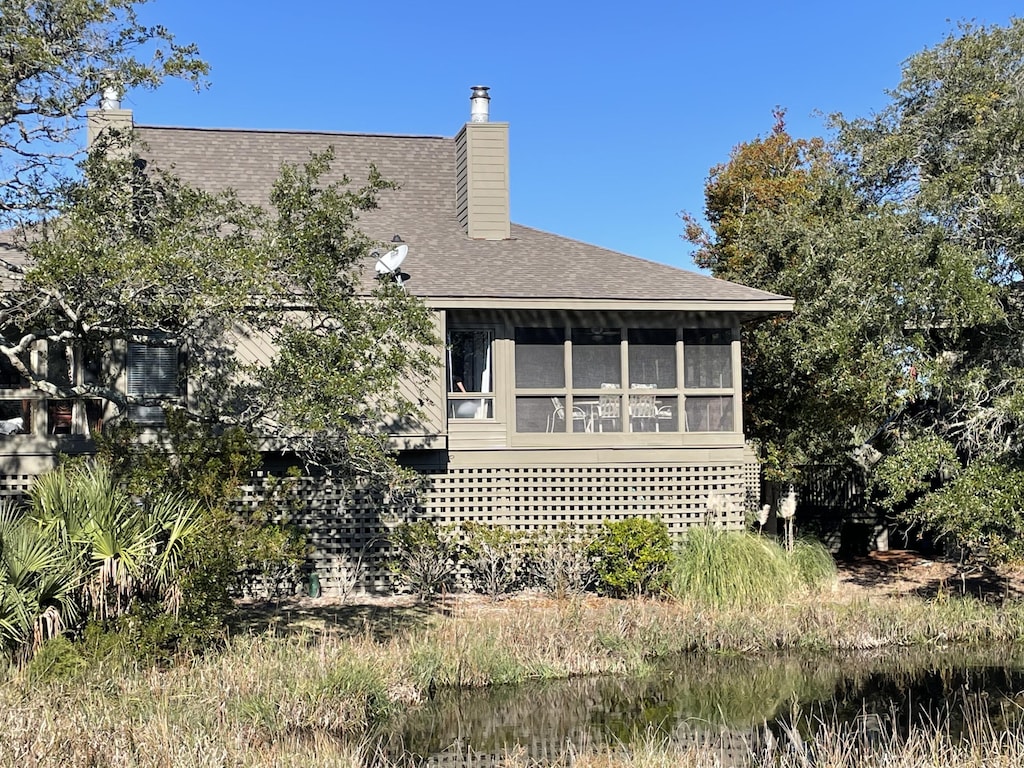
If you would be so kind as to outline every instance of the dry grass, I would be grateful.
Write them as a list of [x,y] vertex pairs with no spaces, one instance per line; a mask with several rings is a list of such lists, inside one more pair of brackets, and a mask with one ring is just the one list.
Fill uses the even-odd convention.
[[[46,670],[16,670],[0,689],[0,765],[36,766],[77,765],[146,766],[183,765],[358,765],[367,757],[363,742],[370,726],[394,710],[418,703],[433,686],[471,686],[598,673],[629,674],[643,671],[659,658],[690,651],[732,651],[759,656],[783,649],[822,650],[1012,643],[1024,640],[1024,606],[1015,602],[994,606],[971,600],[826,601],[819,597],[718,612],[674,602],[583,599],[559,601],[533,596],[495,603],[480,600],[456,601],[436,612],[403,605],[358,614],[359,607],[311,609],[262,618],[267,629],[236,633],[222,652],[183,661],[164,671],[136,667],[120,658],[90,661],[84,668],[44,682]],[[705,765],[680,756],[669,744],[650,744],[641,752],[578,755],[576,765]],[[1024,738],[1001,745],[1024,759]],[[924,739],[912,748],[922,760],[934,745]],[[252,615],[250,627],[261,626]]]

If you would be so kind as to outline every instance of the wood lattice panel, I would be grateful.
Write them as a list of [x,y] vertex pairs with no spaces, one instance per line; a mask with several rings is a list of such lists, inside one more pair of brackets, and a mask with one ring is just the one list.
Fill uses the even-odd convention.
[[27,500],[33,483],[37,475],[33,474],[8,474],[1,477],[0,482],[0,499],[9,499],[17,503]]
[[[732,529],[743,526],[747,496],[745,464],[708,463],[689,466],[637,464],[574,466],[463,467],[430,476],[430,487],[416,515],[448,527],[471,521],[526,531],[550,530],[566,524],[582,528],[636,516],[661,518],[673,536],[681,535],[687,527],[704,522],[708,496],[715,491],[729,498],[731,511],[713,522]],[[345,490],[320,479],[300,478],[291,494],[292,522],[307,531],[313,561],[325,594],[343,592],[350,583],[355,591],[389,591],[391,587],[387,564],[392,554],[386,535],[389,526],[396,523],[380,502]],[[240,511],[253,510],[265,499],[278,474],[259,471],[244,491],[239,504]]]

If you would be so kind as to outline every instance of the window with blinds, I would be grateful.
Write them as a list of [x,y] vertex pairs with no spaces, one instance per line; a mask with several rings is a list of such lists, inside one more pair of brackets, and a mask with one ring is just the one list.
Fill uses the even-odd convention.
[[[127,392],[129,396],[146,399],[176,397],[180,395],[179,380],[179,351],[177,347],[155,346],[131,342],[128,346],[127,375]],[[142,424],[164,424],[164,410],[158,405],[148,405],[130,404],[129,409],[129,418],[133,421]]]

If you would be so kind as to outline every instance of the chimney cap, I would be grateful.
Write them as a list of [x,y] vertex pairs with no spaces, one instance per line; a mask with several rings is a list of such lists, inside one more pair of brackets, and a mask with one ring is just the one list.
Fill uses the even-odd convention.
[[100,103],[100,109],[104,111],[117,110],[121,108],[121,92],[119,88],[113,85],[107,85],[103,87]]
[[481,85],[471,86],[471,122],[478,123],[484,123],[489,121],[489,87]]

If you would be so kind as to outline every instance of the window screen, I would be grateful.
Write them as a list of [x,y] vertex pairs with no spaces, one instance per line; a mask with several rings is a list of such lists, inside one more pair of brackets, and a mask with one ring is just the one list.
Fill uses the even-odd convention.
[[564,340],[564,331],[560,328],[516,328],[515,333],[515,379],[517,388],[553,388],[560,389],[565,387]]
[[687,329],[684,333],[684,362],[685,374],[684,386],[688,388],[732,388],[732,355],[731,348],[732,334],[730,329]]

